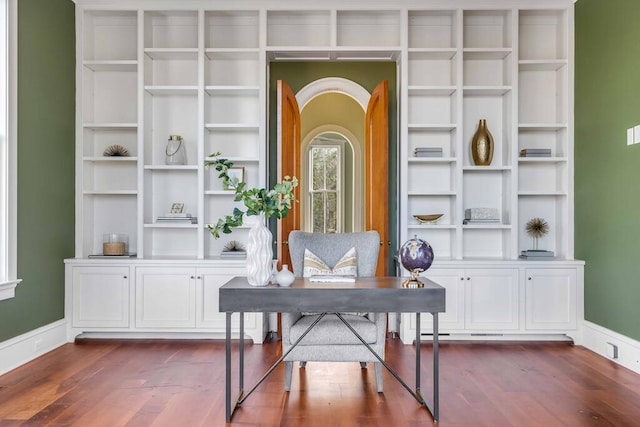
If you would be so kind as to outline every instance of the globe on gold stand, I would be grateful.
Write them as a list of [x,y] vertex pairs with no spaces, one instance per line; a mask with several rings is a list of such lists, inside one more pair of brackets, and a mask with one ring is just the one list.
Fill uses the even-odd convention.
[[400,261],[404,268],[410,272],[410,277],[402,283],[403,288],[420,288],[424,287],[424,283],[419,280],[419,274],[427,270],[433,262],[434,258],[434,253],[432,248],[427,241],[420,239],[415,234],[413,238],[407,241],[401,246],[399,253]]

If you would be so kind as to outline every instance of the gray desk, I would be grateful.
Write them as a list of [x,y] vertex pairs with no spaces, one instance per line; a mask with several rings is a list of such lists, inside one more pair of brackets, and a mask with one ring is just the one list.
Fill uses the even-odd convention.
[[[390,277],[358,278],[354,283],[312,283],[307,279],[298,279],[289,287],[270,286],[262,287],[254,287],[249,285],[245,277],[235,277],[219,289],[219,310],[226,313],[226,421],[230,422],[232,414],[236,407],[242,403],[284,359],[288,353],[283,354],[265,374],[252,389],[245,394],[244,387],[244,312],[295,312],[308,311],[325,313],[352,312],[395,312],[416,313],[416,382],[415,391],[411,389],[385,361],[374,352],[375,356],[418,402],[429,410],[436,422],[439,417],[438,319],[438,313],[445,311],[445,289],[428,279],[422,279],[425,284],[424,288],[413,289],[401,288],[402,278]],[[420,350],[420,312],[432,313],[433,317],[433,403],[431,404],[421,395],[420,370],[421,363]],[[231,317],[233,312],[240,312],[239,373],[239,395],[233,406],[231,397]],[[369,346],[339,314],[337,315],[361,341],[365,345],[372,351]],[[305,332],[292,348],[305,336]],[[309,326],[308,332],[316,324]]]

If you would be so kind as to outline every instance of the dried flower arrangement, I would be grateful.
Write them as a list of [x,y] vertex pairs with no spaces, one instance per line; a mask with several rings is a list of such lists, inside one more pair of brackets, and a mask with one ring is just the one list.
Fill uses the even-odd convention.
[[104,150],[103,155],[103,156],[108,157],[129,157],[129,152],[126,148],[121,145],[117,144],[114,144],[109,146]]
[[233,239],[225,244],[223,248],[223,252],[233,252],[246,251],[246,249],[242,243]]
[[533,218],[526,223],[526,233],[534,239],[534,249],[538,249],[538,239],[546,235],[549,231],[549,225],[544,219],[540,218]]

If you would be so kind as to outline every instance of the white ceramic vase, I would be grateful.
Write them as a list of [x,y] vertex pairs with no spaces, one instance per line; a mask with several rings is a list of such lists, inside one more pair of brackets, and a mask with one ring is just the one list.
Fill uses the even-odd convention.
[[273,252],[272,249],[272,235],[269,229],[264,225],[264,215],[259,215],[248,233],[247,252],[247,279],[250,285],[255,286],[267,286],[271,277]]
[[281,286],[289,286],[294,282],[295,278],[294,274],[288,269],[288,265],[284,264],[282,268],[282,270],[277,273],[276,278],[277,283]]

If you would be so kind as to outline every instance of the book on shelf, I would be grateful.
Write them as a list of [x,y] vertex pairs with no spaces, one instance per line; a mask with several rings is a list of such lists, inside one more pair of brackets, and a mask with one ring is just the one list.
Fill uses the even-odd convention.
[[548,260],[555,259],[555,256],[533,256],[521,255],[520,254],[519,259],[532,260]]
[[246,251],[223,251],[219,254],[221,258],[240,259],[246,259]]
[[192,215],[189,213],[166,213],[161,217],[166,218],[176,218],[180,219],[191,218]]
[[355,276],[351,275],[313,275],[309,277],[310,282],[317,283],[340,283],[349,282],[347,283],[355,282]]
[[416,152],[442,152],[444,148],[440,147],[417,147],[413,150]]
[[469,225],[478,224],[492,224],[499,223],[502,221],[499,219],[464,219],[463,222],[464,225],[471,224]]
[[520,157],[551,157],[552,153],[551,149],[543,148],[530,148],[526,149],[521,149],[520,152]]
[[532,257],[554,257],[555,255],[556,254],[552,251],[544,250],[525,250],[521,251],[521,256]]
[[102,258],[106,259],[119,258],[133,258],[137,257],[137,253],[126,253],[128,254],[118,255],[112,255],[96,254],[92,254],[88,255],[88,258]]
[[443,156],[442,152],[415,152],[414,156],[417,157],[443,157]]
[[197,224],[197,217],[190,216],[188,217],[174,217],[160,216],[155,220],[158,222],[184,223]]

